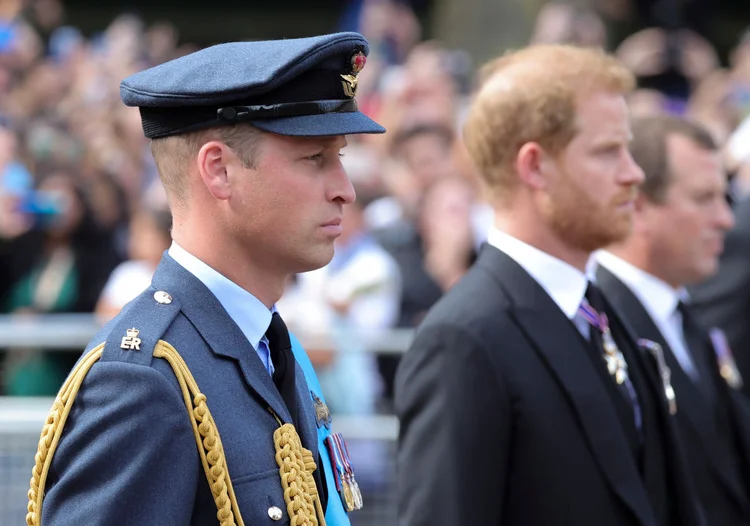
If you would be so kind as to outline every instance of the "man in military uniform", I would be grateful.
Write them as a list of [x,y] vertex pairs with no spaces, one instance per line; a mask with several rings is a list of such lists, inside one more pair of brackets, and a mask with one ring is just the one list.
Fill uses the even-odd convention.
[[381,133],[386,130],[359,112],[353,95],[369,48],[364,38],[354,32],[312,38],[220,44],[136,74],[122,81],[121,94],[125,105],[140,107],[144,134],[152,140],[152,151],[173,212],[173,243],[157,269],[151,287],[128,305],[92,342],[62,388],[43,431],[29,494],[28,524],[177,524],[277,524],[349,524],[345,511],[362,506],[342,437],[330,433],[330,421],[308,360],[274,308],[290,275],[325,266],[332,258],[334,241],[341,233],[342,208],[356,197],[339,159],[347,134]]

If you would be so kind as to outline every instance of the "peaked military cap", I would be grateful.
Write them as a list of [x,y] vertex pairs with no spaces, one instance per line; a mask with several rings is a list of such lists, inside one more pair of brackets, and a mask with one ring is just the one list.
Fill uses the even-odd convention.
[[367,41],[358,33],[346,32],[314,37],[281,40],[226,43],[212,46],[139,72],[125,79],[120,86],[121,98],[126,105],[139,107],[145,136],[149,138],[160,138],[215,126],[246,122],[260,129],[282,135],[297,136],[326,136],[363,133],[383,133],[385,129],[359,111],[356,102],[357,75],[364,67],[369,49]]

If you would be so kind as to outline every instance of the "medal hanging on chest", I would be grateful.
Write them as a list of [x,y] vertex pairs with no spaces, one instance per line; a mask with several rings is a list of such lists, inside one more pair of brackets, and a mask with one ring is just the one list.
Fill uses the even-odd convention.
[[[604,325],[602,332],[602,343],[605,353],[605,360],[607,364],[609,374],[614,377],[618,385],[622,385],[628,378],[628,367],[623,355],[615,343],[608,325]],[[603,319],[606,316],[602,315]]]
[[615,380],[618,385],[621,385],[628,380],[628,366],[622,353],[617,346],[611,332],[606,314],[598,312],[587,303],[583,303],[579,308],[579,315],[594,329],[598,330],[602,340],[602,345],[604,352],[604,357],[608,372]]
[[357,482],[355,478],[350,456],[343,437],[340,433],[336,433],[329,436],[324,440],[335,468],[334,476],[337,489],[347,512],[354,511],[363,508],[363,500],[361,492]]

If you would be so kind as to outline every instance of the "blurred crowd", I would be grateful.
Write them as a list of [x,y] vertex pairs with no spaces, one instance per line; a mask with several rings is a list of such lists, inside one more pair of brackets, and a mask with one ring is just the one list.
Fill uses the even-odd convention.
[[[0,312],[21,315],[68,312],[96,313],[105,321],[146,287],[163,251],[169,247],[170,219],[162,187],[141,128],[138,110],[122,105],[118,83],[129,74],[195,50],[168,21],[148,25],[132,14],[118,16],[100,33],[88,37],[66,23],[62,0],[20,0],[0,6]],[[371,41],[371,52],[357,88],[360,107],[388,129],[387,135],[351,137],[343,161],[357,192],[357,204],[348,207],[334,260],[325,268],[295,277],[278,306],[289,326],[304,341],[319,372],[332,412],[363,414],[388,411],[397,356],[359,353],[360,339],[351,334],[415,327],[432,304],[461,277],[472,263],[493,219],[461,141],[460,130],[476,67],[467,53],[427,39],[410,3],[396,0],[361,0],[353,14],[353,26]],[[750,190],[750,124],[742,125],[750,110],[750,34],[740,35],[730,55],[723,60],[709,41],[693,30],[649,27],[629,35],[612,49],[636,74],[640,85],[630,98],[633,113],[674,112],[705,123],[723,146],[735,198]],[[8,349],[0,355],[0,395],[54,395],[81,350],[52,354],[39,349]],[[549,2],[541,7],[528,43],[561,42],[609,48],[612,42],[601,12]],[[327,345],[313,344],[320,333],[329,336]]]

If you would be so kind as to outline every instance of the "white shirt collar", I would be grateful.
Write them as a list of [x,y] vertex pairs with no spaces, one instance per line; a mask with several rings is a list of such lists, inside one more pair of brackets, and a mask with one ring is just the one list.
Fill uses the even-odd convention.
[[652,275],[619,257],[609,252],[602,250],[595,253],[596,261],[610,271],[626,285],[630,288],[652,317],[659,322],[667,321],[674,315],[679,301],[685,301],[689,299],[687,292],[684,288],[675,289],[664,281]]
[[203,283],[214,295],[240,329],[256,351],[270,324],[273,313],[257,298],[182,248],[174,241],[168,251],[171,257]]
[[681,313],[676,310],[679,300],[686,302],[690,299],[684,287],[676,289],[665,282],[617,256],[605,251],[600,251],[595,254],[596,261],[611,272],[627,286],[641,303],[648,314],[652,319],[678,362],[684,371],[689,375],[696,378],[698,374],[692,359],[690,351],[684,338]]
[[570,320],[574,318],[583,299],[589,280],[585,274],[567,263],[505,233],[493,226],[489,230],[487,242],[503,252],[515,261],[535,279]]

